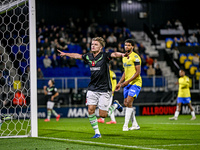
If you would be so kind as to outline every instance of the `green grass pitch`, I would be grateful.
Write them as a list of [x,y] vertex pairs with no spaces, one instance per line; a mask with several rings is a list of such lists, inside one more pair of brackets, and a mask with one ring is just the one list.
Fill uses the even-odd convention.
[[[123,132],[122,128],[124,121],[124,117],[116,117],[117,124],[113,124],[109,125],[105,124],[99,124],[99,128],[103,138],[97,139],[90,139],[95,134],[89,122],[88,118],[62,118],[57,122],[52,118],[50,122],[46,122],[42,119],[38,119],[39,138],[28,138],[0,139],[0,150],[96,150],[119,149],[146,149],[151,150],[158,149],[178,150],[176,149],[187,150],[196,150],[200,149],[200,115],[197,115],[197,119],[193,121],[190,121],[191,115],[180,115],[178,120],[174,121],[168,120],[168,116],[136,116],[137,120],[141,128],[140,130],[136,130]],[[106,118],[106,121],[110,121],[110,118]]]

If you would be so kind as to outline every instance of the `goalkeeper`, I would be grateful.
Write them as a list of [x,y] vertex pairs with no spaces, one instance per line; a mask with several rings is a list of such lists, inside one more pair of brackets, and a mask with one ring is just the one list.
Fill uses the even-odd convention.
[[110,102],[112,94],[112,87],[110,79],[109,68],[109,62],[112,58],[123,57],[127,56],[127,54],[125,54],[117,52],[109,53],[111,52],[102,52],[102,51],[105,46],[105,42],[103,38],[101,37],[96,37],[92,39],[91,48],[91,52],[87,53],[83,55],[76,53],[65,53],[58,50],[59,53],[60,51],[60,56],[66,56],[77,59],[81,59],[83,60],[89,65],[91,73],[91,80],[88,86],[88,89],[86,97],[86,105],[88,106],[89,120],[95,132],[95,135],[91,138],[101,138],[101,135],[98,126],[97,118],[95,114],[95,110],[98,105],[99,108],[99,115],[104,118],[107,117],[108,113],[111,114],[117,107],[117,109],[122,111],[122,106],[118,103],[116,103],[111,106],[110,107]]

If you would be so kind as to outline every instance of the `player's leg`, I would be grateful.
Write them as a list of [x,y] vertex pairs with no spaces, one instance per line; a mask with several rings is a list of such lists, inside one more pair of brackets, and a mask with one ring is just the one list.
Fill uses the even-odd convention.
[[86,105],[88,106],[88,115],[89,113],[88,117],[91,125],[95,132],[95,135],[91,138],[100,138],[101,136],[98,126],[97,118],[95,112],[96,107],[98,103],[98,96],[99,98],[98,92],[88,91],[87,94],[87,101]]
[[[134,98],[133,101],[137,98],[140,92],[141,88],[141,87],[134,85],[132,85],[131,88],[133,90],[129,90],[129,91],[128,95],[132,96]],[[132,126],[128,129],[131,130],[139,130],[140,128],[140,127],[137,122],[135,115],[136,113],[134,109],[133,108],[131,120],[132,122]]]
[[139,130],[140,128],[140,127],[137,122],[135,115],[136,114],[135,110],[133,110],[131,119],[132,121],[132,126],[128,129],[131,130]]
[[177,104],[178,102],[177,107],[175,113],[173,117],[169,118],[171,120],[177,120],[181,109],[181,104],[182,104],[179,98],[179,100],[178,100],[177,98]]
[[[97,121],[100,123],[104,123],[105,121],[105,117],[100,117]],[[109,108],[111,106],[113,98],[113,96],[111,96],[109,104]]]
[[196,118],[194,110],[191,104],[192,103],[188,103],[189,109],[190,107],[192,117],[191,120],[195,120]]
[[59,113],[58,115],[57,113],[53,108],[51,111],[56,118],[56,121],[59,121],[60,117]]
[[[116,124],[117,122],[116,123],[115,114],[114,114],[114,110],[117,109],[115,108],[117,106],[117,104],[115,105],[114,103],[116,102],[114,102],[112,107],[110,107],[110,112],[109,112],[110,114],[109,114],[111,119],[111,121],[108,122],[106,122],[106,124]],[[111,106],[112,100],[113,100],[113,96],[111,96],[111,100],[110,101],[111,101],[110,106]],[[115,108],[115,109],[114,108]]]
[[51,113],[54,105],[54,102],[48,101],[47,104],[47,118],[43,121],[48,122],[49,122],[51,117]]
[[128,96],[128,97],[124,99],[124,104],[126,107],[125,118],[125,122],[123,126],[123,131],[128,131],[129,129],[128,128],[128,124],[130,120],[133,110],[132,104],[134,100],[134,97],[130,96]]
[[97,118],[95,114],[96,105],[88,105],[88,111],[89,117],[88,115],[90,123],[95,132],[95,135],[91,138],[100,138],[101,136],[98,126]]

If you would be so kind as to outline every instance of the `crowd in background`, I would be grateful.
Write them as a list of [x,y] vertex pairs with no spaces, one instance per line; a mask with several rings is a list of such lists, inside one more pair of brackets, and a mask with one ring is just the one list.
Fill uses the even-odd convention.
[[[114,52],[112,51],[124,52],[123,44],[126,39],[130,38],[134,39],[134,36],[127,27],[125,18],[118,22],[115,18],[112,24],[106,25],[102,25],[96,22],[95,19],[91,19],[85,18],[82,20],[79,18],[73,19],[75,18],[69,18],[68,22],[64,26],[52,25],[47,25],[44,19],[37,23],[37,57],[44,57],[43,62],[45,68],[52,67],[75,67],[78,65],[75,60],[67,57],[64,57],[58,60],[57,57],[58,56],[57,49],[59,49],[68,52],[68,45],[79,45],[82,51],[81,52],[82,54],[86,53],[90,51],[90,44],[93,37],[99,36],[104,38],[106,42],[106,46],[104,50]],[[122,63],[121,59],[112,59],[112,70],[118,70],[116,69],[122,70]],[[136,51],[141,54],[145,54],[145,48],[142,43],[138,43],[134,46]]]

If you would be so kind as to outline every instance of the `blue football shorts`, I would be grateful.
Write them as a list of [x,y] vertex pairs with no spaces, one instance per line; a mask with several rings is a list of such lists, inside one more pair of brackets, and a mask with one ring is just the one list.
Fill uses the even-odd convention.
[[178,97],[177,99],[177,103],[179,103],[186,104],[191,103],[191,97]]
[[128,97],[128,96],[135,97],[137,98],[140,92],[141,88],[141,87],[134,84],[134,85],[129,84],[125,87],[124,88],[124,99]]

